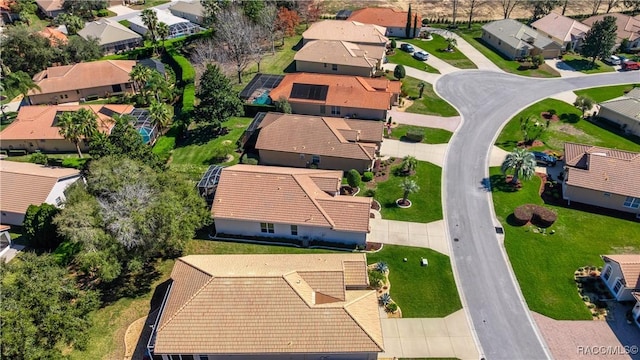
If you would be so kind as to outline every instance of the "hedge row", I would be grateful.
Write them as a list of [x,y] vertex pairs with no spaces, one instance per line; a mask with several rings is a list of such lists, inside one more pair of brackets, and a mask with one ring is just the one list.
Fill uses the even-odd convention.
[[518,224],[524,225],[531,221],[533,223],[542,227],[548,227],[552,225],[557,219],[557,214],[551,210],[547,208],[538,205],[532,204],[524,204],[516,208],[513,213],[514,217]]

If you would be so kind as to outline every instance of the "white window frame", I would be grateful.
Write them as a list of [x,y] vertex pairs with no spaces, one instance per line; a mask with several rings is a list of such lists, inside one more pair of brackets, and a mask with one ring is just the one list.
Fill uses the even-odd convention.
[[291,231],[291,235],[294,236],[298,236],[298,226],[296,225],[291,225],[290,227]]
[[340,115],[341,113],[341,107],[339,106],[331,106],[331,114],[334,115]]
[[606,266],[602,274],[602,278],[605,280],[609,280],[610,277],[612,272],[612,268],[610,265],[606,265]]
[[319,164],[321,160],[319,155],[312,155],[312,159],[311,163],[314,164]]
[[629,208],[636,209],[640,208],[640,198],[630,197],[632,196],[627,196],[623,204],[623,206]]
[[621,278],[617,278],[615,283],[614,284],[613,291],[615,294],[619,294],[622,290],[624,286]]
[[267,233],[274,234],[275,232],[274,224],[272,223],[260,223],[262,233]]
[[332,64],[332,71],[338,71],[338,65],[336,64]]

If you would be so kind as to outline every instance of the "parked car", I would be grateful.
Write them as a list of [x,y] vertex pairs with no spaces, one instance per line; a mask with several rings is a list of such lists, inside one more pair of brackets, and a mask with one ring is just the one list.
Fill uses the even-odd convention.
[[538,165],[549,166],[555,166],[557,161],[557,158],[551,155],[550,155],[543,152],[536,151],[532,152]]
[[603,61],[611,65],[619,65],[621,64],[621,60],[618,56],[612,55]]
[[402,45],[401,43],[400,49],[404,51],[409,53],[413,53],[415,50],[413,46],[411,44],[403,43]]
[[418,51],[413,53],[413,57],[418,60],[423,61],[428,60],[429,56],[429,55],[427,52],[423,51]]
[[621,64],[621,69],[625,71],[636,70],[640,70],[640,63],[635,61],[626,61]]

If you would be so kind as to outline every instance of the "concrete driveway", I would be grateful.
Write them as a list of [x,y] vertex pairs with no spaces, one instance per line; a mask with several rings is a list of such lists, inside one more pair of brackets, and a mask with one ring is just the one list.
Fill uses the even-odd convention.
[[447,130],[453,132],[457,129],[461,121],[460,116],[447,117],[410,113],[393,109],[388,111],[388,116],[392,117],[392,121],[401,124],[435,128]]
[[390,139],[384,139],[381,147],[380,154],[383,156],[393,156],[391,157],[401,158],[405,156],[410,155],[421,161],[426,161],[441,167],[443,166],[445,154],[447,148],[447,144],[427,144],[408,142]]
[[371,232],[369,236],[370,241],[388,244],[428,248],[449,256],[450,252],[445,227],[444,221],[441,220],[429,223],[419,223],[389,220],[383,219],[371,219],[370,224],[371,228]]
[[444,29],[428,28],[433,33],[438,34],[446,38],[451,37],[455,38],[457,43],[456,48],[464,54],[474,63],[475,63],[479,70],[483,70],[501,72],[505,72],[501,69],[465,40],[456,34]]

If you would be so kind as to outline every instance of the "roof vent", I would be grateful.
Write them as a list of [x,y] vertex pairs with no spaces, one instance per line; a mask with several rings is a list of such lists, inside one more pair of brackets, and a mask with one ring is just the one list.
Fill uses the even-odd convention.
[[591,153],[591,155],[601,156],[606,157],[607,155],[606,153],[598,152],[594,152],[596,153]]

